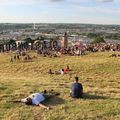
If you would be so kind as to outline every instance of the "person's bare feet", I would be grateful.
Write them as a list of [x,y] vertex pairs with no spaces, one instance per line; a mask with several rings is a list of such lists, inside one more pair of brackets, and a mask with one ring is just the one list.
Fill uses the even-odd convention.
[[48,107],[45,109],[49,110],[53,108],[52,107]]

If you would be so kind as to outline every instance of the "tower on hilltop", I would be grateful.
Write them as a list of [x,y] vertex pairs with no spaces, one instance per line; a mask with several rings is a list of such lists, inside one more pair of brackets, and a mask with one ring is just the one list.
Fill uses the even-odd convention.
[[33,27],[33,29],[36,29],[36,26],[34,22]]
[[68,47],[68,40],[67,33],[65,32],[61,40],[61,47],[64,48],[64,49]]

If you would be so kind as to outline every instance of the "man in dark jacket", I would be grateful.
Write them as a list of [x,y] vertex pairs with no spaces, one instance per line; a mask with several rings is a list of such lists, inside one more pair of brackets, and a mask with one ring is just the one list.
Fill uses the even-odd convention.
[[75,80],[73,84],[72,85],[70,93],[70,96],[74,98],[82,98],[83,96],[83,87],[81,83],[78,83],[79,78],[77,77],[75,77]]

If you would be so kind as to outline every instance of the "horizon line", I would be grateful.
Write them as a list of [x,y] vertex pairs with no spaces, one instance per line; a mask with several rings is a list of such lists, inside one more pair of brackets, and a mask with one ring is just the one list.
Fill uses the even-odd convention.
[[47,22],[43,23],[45,22],[0,22],[0,24],[83,24],[88,25],[86,24],[93,25],[107,25],[105,26],[112,25],[120,25],[120,24],[109,24],[95,23],[80,23],[66,22],[49,22],[51,23]]

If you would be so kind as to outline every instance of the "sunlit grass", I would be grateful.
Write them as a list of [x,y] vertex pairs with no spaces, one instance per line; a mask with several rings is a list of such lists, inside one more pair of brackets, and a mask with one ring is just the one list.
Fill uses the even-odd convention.
[[[55,58],[51,58],[36,56],[38,57],[31,62],[26,62],[18,61],[11,63],[10,60],[10,54],[0,54],[0,119],[11,120],[70,120],[80,120],[84,119],[93,120],[120,120],[120,58],[109,57],[113,52],[99,52],[97,53],[90,53],[87,55],[81,57],[79,56],[63,56]],[[48,90],[52,89],[58,92],[60,92],[60,96],[49,100],[45,104],[49,105],[53,107],[53,109],[49,111],[44,110],[39,107],[27,106],[23,104],[19,103],[13,103],[12,100],[18,100],[27,96],[32,93],[42,91],[47,88]],[[70,86],[73,80],[76,75],[79,75],[80,81],[83,85],[84,89],[84,98],[82,99],[75,100],[69,97]],[[72,70],[69,74],[63,75],[51,75],[47,74],[48,69],[57,70],[67,67],[65,65],[69,65]]]

